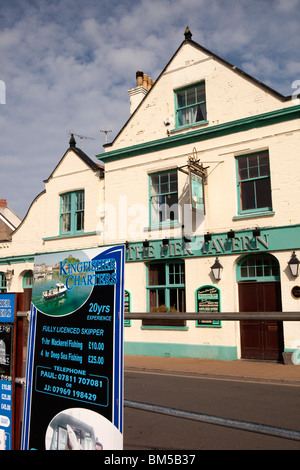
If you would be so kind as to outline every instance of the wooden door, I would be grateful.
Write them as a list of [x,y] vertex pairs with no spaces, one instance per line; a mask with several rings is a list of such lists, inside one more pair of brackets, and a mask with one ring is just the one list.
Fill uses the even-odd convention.
[[[283,328],[282,321],[261,321],[240,321],[241,333],[241,356],[245,359],[274,360],[278,361],[282,360],[283,344]],[[258,312],[281,311],[281,301],[280,282],[246,282],[239,284],[239,306],[241,312]]]

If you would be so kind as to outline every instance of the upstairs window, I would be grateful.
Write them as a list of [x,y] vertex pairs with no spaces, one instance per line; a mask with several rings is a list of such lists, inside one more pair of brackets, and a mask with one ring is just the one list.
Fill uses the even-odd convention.
[[205,82],[186,88],[179,90],[175,92],[176,114],[176,127],[189,126],[202,121],[206,121],[206,109],[205,86]]
[[271,189],[269,161],[269,157],[268,152],[260,152],[262,153],[253,154],[237,158],[238,185],[239,207],[239,212],[243,213],[266,210],[272,210]]
[[177,221],[178,219],[178,193],[177,174],[177,170],[171,170],[165,172],[154,174],[150,176],[150,226]]
[[60,224],[60,234],[75,234],[79,232],[83,232],[84,228],[84,191],[75,191],[77,192],[68,193],[61,195],[61,201]]

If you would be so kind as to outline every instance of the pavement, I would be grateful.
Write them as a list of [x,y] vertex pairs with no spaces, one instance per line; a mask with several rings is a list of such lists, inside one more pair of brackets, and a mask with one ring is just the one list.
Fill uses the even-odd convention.
[[135,356],[125,354],[124,363],[125,372],[130,371],[156,372],[166,374],[178,374],[195,375],[210,378],[217,378],[267,382],[289,384],[300,386],[300,364],[288,364],[264,361],[237,360],[233,361],[206,359],[163,357]]

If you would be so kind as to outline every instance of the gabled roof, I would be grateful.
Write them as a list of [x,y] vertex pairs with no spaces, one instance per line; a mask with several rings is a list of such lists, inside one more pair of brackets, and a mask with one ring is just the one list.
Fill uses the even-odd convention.
[[[92,160],[80,149],[76,147],[76,143],[73,133],[71,136],[69,143],[69,147],[63,156],[50,175],[47,179],[42,182],[46,183],[48,182],[65,157],[70,151],[74,152],[91,170],[95,172],[99,172],[100,179],[104,177],[104,164],[96,163]],[[45,189],[40,193],[38,194],[32,202],[28,209],[26,214],[19,226],[16,228],[12,234],[16,233],[18,229],[22,226],[29,213],[32,206],[40,197],[46,193]]]
[[22,219],[18,216],[8,207],[5,199],[0,199],[0,241],[11,241],[11,235],[14,230],[21,224]]
[[148,92],[131,115],[124,125],[120,130],[111,143],[104,144],[103,147],[106,148],[112,146],[117,138],[121,134],[123,130],[128,124],[137,111],[141,106],[144,101],[151,92],[165,71],[183,46],[188,43],[190,44],[202,52],[210,56],[232,70],[233,72],[237,73],[251,81],[262,88],[269,93],[276,97],[283,102],[292,99],[292,96],[285,96],[281,94],[272,88],[245,72],[236,66],[227,61],[211,51],[192,40],[192,34],[189,29],[189,27],[187,27],[184,34],[185,38],[164,68]]
[[56,170],[60,164],[67,154],[68,152],[73,151],[87,166],[91,168],[92,171],[97,172],[95,171],[100,171],[100,177],[103,177],[104,170],[104,166],[95,162],[89,157],[80,149],[76,147],[76,142],[73,134],[71,134],[71,137],[69,142],[70,146],[54,169],[50,175],[44,182],[45,183],[49,181]]

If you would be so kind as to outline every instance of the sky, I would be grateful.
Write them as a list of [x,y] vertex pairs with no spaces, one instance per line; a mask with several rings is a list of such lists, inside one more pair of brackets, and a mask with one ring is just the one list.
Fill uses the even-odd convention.
[[135,87],[137,70],[142,70],[155,80],[183,41],[185,28],[189,26],[193,40],[287,97],[294,93],[293,84],[300,79],[300,49],[299,44],[300,0],[134,0],[0,0],[0,198],[6,199],[10,208],[23,218],[34,199],[45,187],[43,182],[52,172],[69,146],[70,132],[87,138],[75,137],[78,147],[96,162],[95,155],[104,152],[105,135],[102,131],[108,131],[108,142],[112,141],[129,117],[129,89]]

